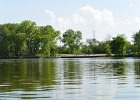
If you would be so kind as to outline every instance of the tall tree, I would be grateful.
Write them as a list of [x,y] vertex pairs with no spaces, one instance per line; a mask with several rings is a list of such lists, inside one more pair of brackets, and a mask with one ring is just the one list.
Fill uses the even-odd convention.
[[35,56],[37,52],[36,53],[37,49],[35,45],[37,41],[38,43],[37,38],[37,28],[36,23],[29,20],[24,20],[26,21],[22,21],[20,25],[20,30],[19,28],[20,33],[25,33],[26,35],[26,42],[28,54],[30,56]]
[[39,27],[40,37],[41,41],[40,42],[40,51],[41,53],[46,55],[49,56],[54,56],[56,53],[57,48],[56,44],[58,36],[59,36],[60,32],[55,30],[51,25],[46,25],[48,26],[43,26]]
[[79,31],[75,31],[71,29],[69,29],[63,34],[63,38],[62,41],[64,44],[64,48],[68,48],[67,49],[66,53],[75,53],[79,52],[80,47],[82,38],[82,33]]

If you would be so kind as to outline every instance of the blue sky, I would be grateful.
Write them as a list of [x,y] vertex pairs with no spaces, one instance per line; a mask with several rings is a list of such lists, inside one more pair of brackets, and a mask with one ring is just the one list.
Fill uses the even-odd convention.
[[140,0],[0,0],[0,22],[1,24],[10,22],[11,23],[15,22],[18,23],[22,21],[27,19],[30,20],[37,22],[38,25],[46,25],[50,24],[63,32],[68,28],[72,28],[76,30],[81,30],[83,33],[83,37],[84,39],[93,37],[93,32],[94,32],[98,40],[103,40],[109,33],[111,36],[115,36],[122,33],[126,35],[130,41],[133,34],[140,29],[140,8],[139,3],[140,5]]

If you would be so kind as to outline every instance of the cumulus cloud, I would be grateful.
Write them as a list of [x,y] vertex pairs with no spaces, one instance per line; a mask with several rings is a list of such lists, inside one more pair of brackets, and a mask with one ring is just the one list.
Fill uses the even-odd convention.
[[[102,40],[108,35],[106,34],[111,34],[113,36],[119,33],[130,33],[126,35],[129,37],[129,39],[132,34],[130,34],[132,31],[138,29],[140,22],[140,18],[136,17],[131,19],[121,20],[117,20],[117,18],[115,18],[113,14],[110,10],[106,9],[97,9],[89,5],[85,5],[77,9],[77,11],[72,15],[68,17],[60,17],[56,15],[55,14],[53,11],[47,10],[45,11],[50,18],[51,22],[50,24],[51,24],[56,28],[62,31],[63,32],[70,28],[74,29],[75,30],[81,30],[83,34],[83,38],[84,40],[88,38],[92,38],[93,36],[95,33],[96,38],[100,40]],[[94,34],[92,33],[94,32]]]

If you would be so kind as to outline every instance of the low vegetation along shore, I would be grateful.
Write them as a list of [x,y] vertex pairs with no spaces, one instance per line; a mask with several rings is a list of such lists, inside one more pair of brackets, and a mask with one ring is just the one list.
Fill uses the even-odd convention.
[[99,41],[95,38],[87,39],[85,43],[83,42],[82,41],[82,32],[80,31],[75,31],[72,29],[65,30],[67,31],[63,33],[62,34],[59,30],[55,30],[51,25],[43,26],[37,26],[36,23],[29,20],[25,20],[20,23],[11,23],[1,24],[0,27],[0,58],[30,58],[51,57],[59,57],[63,58],[70,57],[98,57],[104,57],[109,56],[114,57],[132,56],[130,57],[136,56],[140,57],[140,31],[139,31],[132,36],[133,42],[128,41],[123,34],[119,34],[115,37],[111,37],[107,36],[105,41]]

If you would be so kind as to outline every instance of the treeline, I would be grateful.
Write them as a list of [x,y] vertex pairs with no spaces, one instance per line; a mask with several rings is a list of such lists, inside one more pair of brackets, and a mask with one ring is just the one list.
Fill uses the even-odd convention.
[[118,56],[123,56],[128,54],[139,55],[140,53],[140,31],[133,35],[133,43],[130,43],[122,34],[112,38],[109,38],[104,41],[98,41],[98,40],[94,38],[90,39],[87,39],[85,44],[82,41],[82,32],[69,29],[61,35],[60,31],[54,29],[51,25],[43,26],[37,26],[36,23],[29,20],[25,20],[20,23],[13,23],[1,24],[0,27],[0,56],[2,57],[21,56],[56,56],[56,54],[105,54],[109,55],[114,54]]

